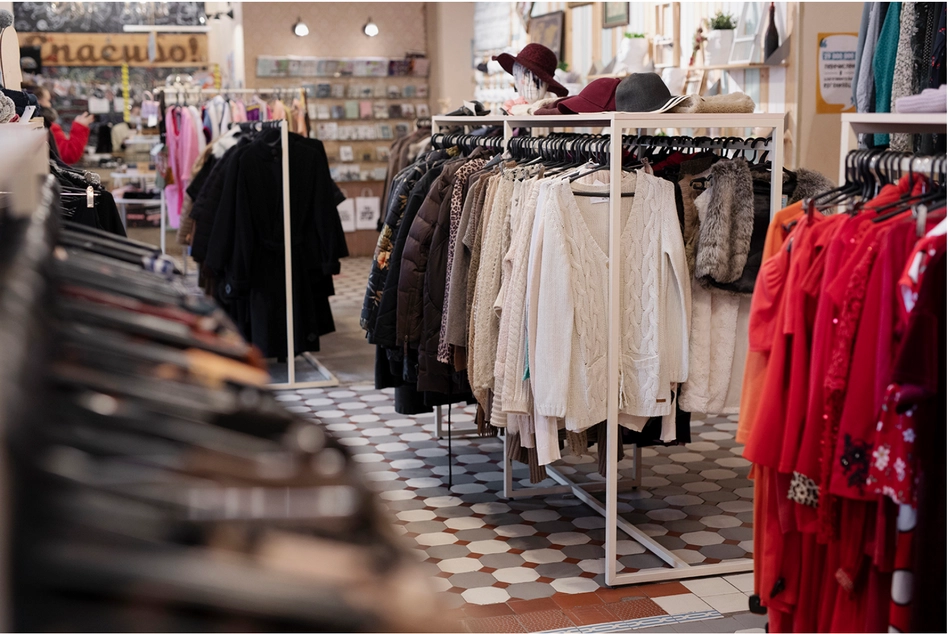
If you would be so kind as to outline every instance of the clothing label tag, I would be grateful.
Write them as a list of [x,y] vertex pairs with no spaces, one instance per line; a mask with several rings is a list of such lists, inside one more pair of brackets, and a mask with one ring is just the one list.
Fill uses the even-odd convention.
[[87,208],[94,208],[94,191],[92,186],[88,186],[86,190],[87,198]]
[[788,196],[784,194],[781,198],[781,206],[780,208],[782,209],[788,206]]
[[19,121],[20,123],[29,124],[35,110],[35,106],[29,105],[24,108],[24,111]]
[[591,197],[590,199],[590,203],[593,204],[609,203],[609,197]]

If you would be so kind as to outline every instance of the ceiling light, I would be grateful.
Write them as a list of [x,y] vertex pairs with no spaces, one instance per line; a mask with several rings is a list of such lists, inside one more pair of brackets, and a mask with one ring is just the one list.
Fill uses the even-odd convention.
[[309,34],[309,30],[307,25],[303,22],[301,18],[298,18],[297,22],[293,25],[293,32],[296,36],[300,37],[304,37]]
[[369,18],[363,28],[364,34],[370,37],[373,37],[379,34],[379,29],[377,25]]

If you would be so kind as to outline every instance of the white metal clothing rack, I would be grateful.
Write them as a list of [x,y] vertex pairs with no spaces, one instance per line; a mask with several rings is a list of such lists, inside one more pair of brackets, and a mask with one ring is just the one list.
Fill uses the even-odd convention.
[[[338,378],[322,364],[314,354],[306,352],[301,355],[305,361],[319,372],[325,379],[313,381],[296,381],[295,331],[292,286],[292,253],[290,209],[288,126],[286,120],[280,120],[278,124],[281,132],[282,164],[282,192],[284,220],[283,224],[285,251],[286,306],[287,316],[287,382],[270,384],[271,389],[292,389],[326,387],[333,387],[339,384]],[[232,89],[200,88],[176,84],[156,88],[156,92],[174,93],[177,97],[195,95],[258,94],[276,93],[285,94],[293,92],[306,96],[302,88],[240,88]],[[161,251],[165,251],[166,212],[167,208],[164,189],[161,190],[161,206],[160,229]]]
[[[618,499],[619,487],[617,449],[619,441],[618,417],[619,411],[619,355],[615,352],[620,349],[620,267],[609,267],[607,432],[606,447],[607,454],[606,499],[604,505],[590,493],[602,487],[601,483],[576,483],[549,465],[546,472],[560,484],[556,487],[513,489],[512,466],[505,453],[504,476],[504,495],[509,498],[569,492],[605,517],[605,583],[614,586],[745,572],[753,570],[753,561],[744,559],[705,565],[691,565],[631,524],[618,516]],[[474,117],[432,117],[433,131],[445,126],[466,126],[503,125],[505,144],[512,138],[514,127],[543,128],[603,128],[603,133],[610,136],[609,262],[617,261],[621,248],[621,205],[622,134],[628,130],[637,130],[640,135],[646,130],[660,128],[694,129],[747,128],[754,127],[772,130],[771,157],[773,174],[781,174],[784,165],[783,138],[785,117],[783,113],[747,114],[666,114],[610,112],[596,114],[510,117],[498,116]],[[619,574],[617,566],[617,532],[620,529],[672,567]],[[782,179],[771,178],[771,217],[780,209]],[[638,486],[642,466],[640,449],[636,446],[634,457],[634,478],[626,486]]]
[[841,118],[839,185],[845,182],[845,159],[850,150],[857,149],[858,145],[857,135],[873,133],[905,133],[912,134],[935,133],[948,134],[948,113],[926,113],[910,114],[888,113],[842,113]]

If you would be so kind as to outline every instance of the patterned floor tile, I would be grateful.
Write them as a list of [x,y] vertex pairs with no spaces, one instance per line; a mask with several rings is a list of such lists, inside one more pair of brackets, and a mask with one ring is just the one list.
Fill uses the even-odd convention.
[[[589,633],[589,626],[613,632],[662,625],[654,619],[720,614],[705,603],[686,613],[687,595],[701,601],[679,582],[612,589],[602,587],[604,519],[570,495],[502,500],[502,438],[453,439],[449,457],[447,440],[434,438],[434,414],[407,416],[395,412],[394,389],[373,389],[374,351],[365,341],[358,323],[371,258],[348,258],[334,280],[336,295],[331,299],[338,332],[326,337],[321,359],[345,383],[335,388],[317,388],[280,393],[278,398],[299,413],[321,419],[353,451],[369,482],[389,508],[396,529],[416,548],[420,558],[439,571],[437,586],[451,604],[476,611],[464,614],[466,631],[531,631],[560,628]],[[737,417],[693,416],[691,444],[681,447],[643,447],[642,487],[620,494],[620,515],[694,564],[752,557],[753,484],[747,479],[750,464],[742,458],[743,448],[734,441]],[[659,567],[665,564],[631,539],[618,541],[619,573]],[[589,456],[565,455],[559,466],[575,480],[603,482],[594,450]],[[461,404],[450,409],[454,429],[472,429],[475,407]],[[517,465],[512,476],[516,487],[552,486],[552,480],[531,486],[526,466]],[[726,580],[736,591],[715,596],[735,595],[752,586],[752,577],[737,574]],[[605,608],[623,623],[591,623]],[[631,475],[633,463],[629,457],[619,462],[620,474]],[[664,615],[662,601],[681,614],[674,617]],[[550,612],[525,623],[523,614]],[[563,610],[581,610],[574,621]],[[757,620],[745,627],[759,627]]]
[[537,632],[547,630],[572,627],[576,625],[559,609],[530,612],[518,615],[518,619],[523,625],[527,632]]
[[648,598],[632,598],[629,600],[613,603],[605,604],[607,609],[614,614],[617,620],[629,620],[662,615],[667,612],[654,601]]
[[585,605],[577,606],[565,610],[565,614],[577,625],[581,626],[613,622],[616,620],[615,614],[609,610],[603,603],[596,605]]
[[671,615],[712,610],[710,605],[694,594],[688,593],[667,596],[655,597],[654,601],[662,610]]
[[511,615],[508,616],[498,616],[464,620],[462,624],[467,632],[476,633],[490,633],[494,632],[503,633],[528,632],[515,616]]

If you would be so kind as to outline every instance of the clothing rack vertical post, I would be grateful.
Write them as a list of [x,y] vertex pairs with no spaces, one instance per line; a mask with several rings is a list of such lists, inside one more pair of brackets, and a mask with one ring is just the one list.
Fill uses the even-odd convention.
[[[560,486],[513,489],[512,464],[506,453],[507,437],[505,433],[504,496],[508,498],[570,492],[605,518],[605,581],[608,586],[615,586],[711,576],[753,571],[753,561],[748,559],[731,560],[714,564],[691,565],[620,516],[618,512],[619,481],[617,452],[619,440],[618,420],[620,321],[620,268],[609,266],[608,370],[607,467],[605,504],[591,493],[602,489],[602,483],[576,483],[551,466],[547,466],[547,473]],[[758,127],[771,130],[771,173],[782,174],[784,163],[783,138],[785,115],[781,113],[733,114],[671,114],[610,112],[597,114],[509,117],[502,116],[464,117],[437,116],[432,118],[433,133],[443,126],[464,126],[503,125],[505,148],[511,138],[515,127],[540,128],[571,128],[582,127],[605,128],[604,133],[610,135],[609,262],[615,262],[620,254],[621,155],[622,133],[627,130],[643,130],[660,128],[695,129],[742,128]],[[628,573],[618,573],[617,533],[619,529],[664,561],[670,568],[645,569]],[[771,218],[782,206],[782,178],[771,178]],[[634,477],[625,485],[638,486],[641,478],[641,450],[636,446],[634,457]]]
[[327,387],[339,385],[339,380],[311,353],[307,352],[303,354],[305,360],[315,367],[326,378],[325,380],[297,382],[295,362],[295,337],[292,260],[292,239],[289,167],[289,146],[288,125],[286,120],[279,120],[282,154],[281,158],[284,244],[285,274],[287,350],[287,383],[271,384],[272,389],[285,389]]

